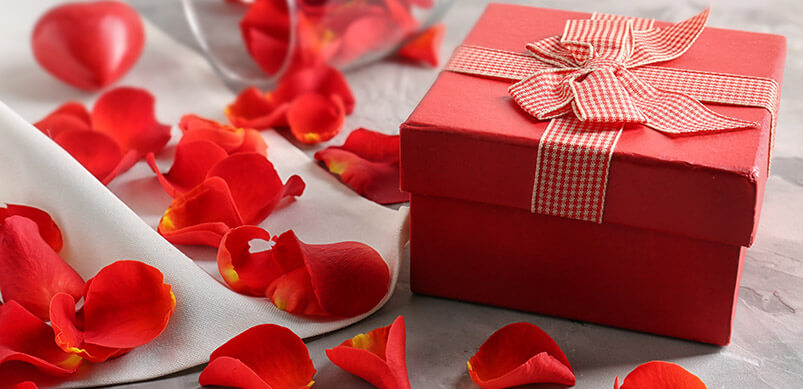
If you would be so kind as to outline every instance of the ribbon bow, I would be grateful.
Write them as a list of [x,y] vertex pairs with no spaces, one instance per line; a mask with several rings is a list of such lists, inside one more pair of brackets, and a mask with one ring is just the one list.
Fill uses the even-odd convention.
[[649,64],[675,59],[688,50],[704,29],[709,14],[707,9],[696,16],[663,29],[655,28],[653,20],[595,13],[589,20],[567,20],[563,34],[526,45],[528,54],[468,45],[459,46],[445,69],[456,72],[518,81],[507,89],[515,101],[527,112],[540,120],[552,119],[539,141],[534,177],[531,212],[602,223],[609,168],[614,149],[625,124],[638,123],[665,133],[689,134],[757,127],[755,123],[725,116],[709,110],[700,101],[760,107],[771,111],[770,150],[772,145],[778,100],[778,86],[774,79],[677,69]]
[[653,28],[653,20],[625,18],[606,15],[601,20],[597,14],[591,19],[567,21],[563,35],[549,38],[530,44],[526,47],[536,59],[553,67],[536,72],[511,86],[508,92],[525,111],[542,120],[563,116],[571,112],[581,121],[599,123],[639,123],[659,131],[670,133],[689,133],[707,131],[717,131],[755,127],[754,123],[717,114],[686,94],[663,91],[650,85],[632,73],[629,69],[677,58],[692,45],[704,28],[710,11],[706,10],[696,16],[664,29]]

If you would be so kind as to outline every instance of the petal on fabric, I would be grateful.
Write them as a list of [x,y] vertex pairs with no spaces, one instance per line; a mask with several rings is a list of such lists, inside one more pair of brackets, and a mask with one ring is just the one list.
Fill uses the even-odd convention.
[[383,389],[409,389],[410,387],[405,358],[405,350],[406,334],[403,316],[399,316],[392,325],[375,329],[365,334],[360,334],[345,341],[335,348],[326,350],[327,356],[334,364],[347,371],[362,378],[378,388]]
[[300,142],[308,144],[313,144],[329,140],[338,134],[342,128],[345,118],[345,111],[341,98],[336,95],[327,96],[316,93],[309,93],[298,97],[292,101],[287,112],[287,118],[290,129],[295,138]]
[[200,117],[196,115],[189,114],[183,116],[180,121],[179,126],[183,133],[180,143],[198,141],[203,140],[213,142],[225,150],[229,154],[236,152],[256,152],[266,156],[267,145],[259,132],[249,128],[241,128],[223,124],[213,120]]
[[48,115],[33,125],[50,137],[54,138],[64,131],[69,130],[91,130],[91,125],[90,114],[83,104],[76,102],[69,102],[64,104]]
[[240,23],[240,30],[248,52],[263,71],[270,75],[277,73],[281,68],[289,52],[290,44],[290,16],[288,11],[287,4],[284,0],[257,0],[251,5]]
[[160,220],[157,229],[160,234],[173,244],[197,244],[218,247],[222,238],[229,229],[242,225],[243,221],[236,207],[228,186],[224,180],[218,177],[210,177],[193,189],[174,199]]
[[113,348],[100,346],[84,342],[83,331],[82,329],[84,320],[83,315],[83,310],[76,312],[76,302],[74,298],[64,293],[59,293],[52,298],[50,308],[50,315],[52,331],[55,335],[55,343],[65,352],[72,354],[76,357],[96,363],[103,362],[111,358],[122,355],[130,351],[130,349]]
[[400,190],[399,147],[399,135],[388,135],[360,128],[350,134],[343,146],[332,146],[315,153],[315,159],[324,163],[327,168],[331,173],[339,175],[342,181],[364,197],[381,204],[389,204],[409,201],[409,194]]
[[704,389],[707,387],[700,378],[689,372],[679,365],[673,363],[661,361],[652,361],[641,365],[629,373],[620,387],[617,376],[614,387],[614,389]]
[[228,153],[217,144],[207,140],[197,140],[185,142],[183,138],[181,142],[176,146],[173,164],[167,173],[163,174],[159,171],[154,154],[150,153],[146,155],[146,160],[151,169],[156,175],[159,182],[164,190],[173,198],[177,197],[202,183],[206,177],[211,167],[227,157]]
[[575,384],[575,377],[568,360],[559,347],[549,335],[535,325],[523,322],[508,325],[498,330],[486,340],[475,355],[468,361],[468,368],[471,378],[476,384],[485,389],[504,388],[534,383],[552,383],[571,386]]
[[0,231],[2,231],[2,227],[6,218],[16,215],[24,217],[35,222],[38,228],[39,233],[44,240],[52,247],[54,251],[59,252],[63,246],[63,240],[61,232],[58,226],[47,212],[37,208],[29,206],[17,204],[8,204],[4,207],[0,207]]
[[4,302],[15,301],[43,320],[48,320],[50,299],[61,291],[77,298],[83,294],[84,280],[59,256],[42,236],[36,222],[23,216],[12,215],[3,220],[0,232],[0,292]]
[[83,361],[81,357],[64,351],[54,342],[53,330],[44,322],[15,301],[10,301],[0,306],[0,366],[7,362],[16,361],[32,365],[42,373],[55,376],[63,376],[75,373]]
[[290,313],[307,315],[320,309],[328,316],[343,317],[352,317],[368,312],[378,304],[388,292],[390,275],[387,265],[376,250],[362,243],[356,242],[341,242],[328,244],[312,245],[301,242],[291,229],[278,237],[272,250],[273,256],[284,274],[272,282],[266,290],[266,296],[272,300],[276,306]]
[[220,273],[231,289],[239,293],[255,296],[264,296],[266,288],[271,281],[281,275],[281,270],[273,259],[271,250],[252,252],[251,242],[257,240],[269,244],[271,235],[261,227],[246,225],[231,229],[223,238],[217,254],[217,262]]
[[289,329],[273,324],[264,324],[251,328],[236,336],[211,353],[209,364],[200,375],[199,380],[200,385],[213,385],[246,388],[309,388],[314,384],[313,377],[316,371],[310,358],[309,353],[303,341]]
[[437,24],[418,35],[404,45],[398,52],[401,57],[410,60],[427,64],[432,67],[437,67],[439,64],[439,57],[440,47],[442,43],[445,30],[445,24]]
[[58,144],[74,158],[95,177],[102,182],[107,181],[111,181],[112,175],[117,169],[123,158],[123,154],[117,142],[104,133],[88,130],[68,130],[60,132],[53,140]]
[[283,184],[272,163],[263,156],[257,153],[236,153],[221,161],[211,168],[208,174],[209,177],[220,177],[226,182],[234,202],[244,224],[257,224],[266,218],[276,207],[283,198],[288,197],[301,196],[306,185],[299,176],[293,175]]
[[258,89],[254,87],[249,87],[241,92],[234,101],[225,108],[224,112],[231,123],[235,126],[263,130],[275,127],[286,126],[287,122],[286,117],[286,113],[289,103],[275,103],[273,99],[270,99]]
[[301,96],[312,93],[317,93],[326,96],[334,95],[339,96],[345,109],[346,114],[352,113],[355,106],[355,98],[352,93],[347,81],[340,71],[333,67],[321,65],[302,69],[294,72],[284,77],[280,82],[276,89],[268,94],[269,98],[280,103],[289,103]]
[[243,135],[243,141],[242,146],[233,152],[253,152],[261,155],[266,158],[268,146],[263,136],[257,131],[253,129],[245,129]]
[[96,102],[91,113],[91,120],[93,129],[107,135],[117,141],[124,153],[134,149],[142,156],[150,152],[157,153],[162,150],[170,138],[170,126],[164,125],[157,121],[155,115],[155,99],[149,92],[143,89],[128,87],[119,87],[110,90],[101,95]]

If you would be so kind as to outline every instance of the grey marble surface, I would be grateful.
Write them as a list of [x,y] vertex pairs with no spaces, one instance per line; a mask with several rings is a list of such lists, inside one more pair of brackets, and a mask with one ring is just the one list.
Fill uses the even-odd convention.
[[[711,26],[784,34],[788,40],[788,52],[775,154],[758,235],[754,246],[748,250],[740,292],[732,344],[725,348],[521,312],[415,295],[409,291],[409,277],[403,273],[393,299],[375,315],[353,326],[307,341],[317,371],[315,388],[368,388],[372,386],[331,365],[323,351],[356,334],[391,323],[397,315],[404,315],[407,322],[407,361],[413,388],[475,388],[466,371],[466,361],[493,331],[513,321],[530,321],[551,334],[566,353],[577,375],[577,388],[611,388],[616,375],[623,377],[639,364],[651,360],[667,360],[679,363],[702,378],[710,388],[803,388],[803,134],[800,129],[803,118],[803,38],[803,2],[796,0],[776,0],[760,1],[712,1]],[[346,128],[366,127],[392,133],[411,111],[437,75],[436,71],[385,61],[350,72],[347,76],[357,96],[358,109],[347,121]],[[703,1],[646,0],[616,1],[543,0],[515,2],[537,6],[583,11],[597,11],[676,21],[690,17],[710,3]],[[129,0],[152,22],[183,43],[197,47],[185,23],[178,2],[173,0]],[[459,0],[446,17],[447,33],[441,55],[444,59],[468,32],[488,1],[482,0]],[[200,367],[158,380],[121,386],[128,388],[196,388]],[[339,144],[347,137],[345,131],[330,143]],[[304,150],[310,154],[319,147]]]

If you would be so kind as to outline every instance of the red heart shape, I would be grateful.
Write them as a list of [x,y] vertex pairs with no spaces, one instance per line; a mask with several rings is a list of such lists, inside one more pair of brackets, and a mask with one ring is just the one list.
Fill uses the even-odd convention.
[[39,64],[54,76],[69,84],[81,89],[91,91],[100,89],[117,81],[134,65],[143,50],[145,38],[144,25],[137,11],[124,3],[115,1],[100,1],[85,3],[70,3],[52,8],[39,19],[33,31],[32,40],[32,47],[34,55]]

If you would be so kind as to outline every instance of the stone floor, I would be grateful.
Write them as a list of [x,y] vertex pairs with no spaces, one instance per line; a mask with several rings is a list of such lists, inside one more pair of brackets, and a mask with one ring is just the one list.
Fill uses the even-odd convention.
[[[772,176],[768,183],[761,223],[755,245],[748,250],[738,305],[733,343],[727,347],[718,347],[520,312],[414,295],[409,292],[409,277],[403,276],[391,301],[375,315],[354,326],[308,341],[310,352],[317,369],[316,387],[358,388],[371,386],[332,365],[323,354],[325,350],[358,333],[389,324],[397,315],[405,314],[408,334],[408,367],[413,388],[476,388],[468,376],[465,363],[490,333],[509,322],[531,321],[550,333],[566,353],[578,377],[577,388],[611,388],[615,375],[624,376],[637,365],[650,360],[667,360],[679,363],[702,378],[710,388],[790,388],[803,386],[803,258],[803,135],[799,124],[803,121],[803,25],[798,19],[803,15],[803,2],[792,0],[780,1],[714,0],[710,26],[783,34],[788,38],[788,54]],[[380,62],[349,73],[348,78],[359,101],[365,101],[347,121],[346,128],[366,127],[393,133],[415,106],[437,74],[434,70],[400,65],[393,62]],[[543,0],[515,2],[543,7],[583,11],[597,11],[676,21],[699,12],[709,2],[662,0],[617,1]],[[129,0],[150,21],[181,42],[197,48],[175,0]],[[447,33],[442,53],[444,59],[467,33],[487,2],[483,0],[459,0],[446,17]],[[200,367],[164,379],[124,386],[137,389],[154,388],[195,388]],[[339,143],[346,137],[345,132],[332,142]]]

